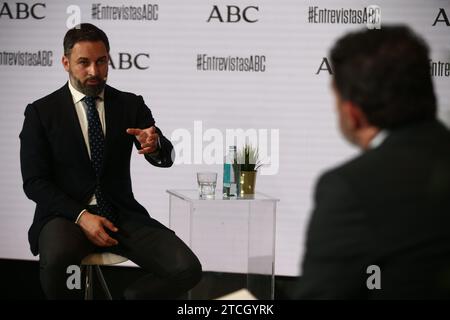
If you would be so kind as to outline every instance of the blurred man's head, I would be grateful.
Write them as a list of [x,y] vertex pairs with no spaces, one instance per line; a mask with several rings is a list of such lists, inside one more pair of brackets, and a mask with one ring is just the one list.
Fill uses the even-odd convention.
[[109,42],[105,33],[101,30],[92,24],[85,23],[77,26],[67,32],[64,38],[63,47],[64,45],[64,55],[62,59],[63,66],[69,74],[71,84],[78,90],[88,96],[96,96],[102,91],[106,83],[106,79],[108,74],[109,50]]
[[351,33],[339,39],[331,51],[331,60],[333,71],[333,86],[336,96],[341,129],[348,140],[365,148],[366,144],[360,142],[374,136],[381,129],[393,130],[403,126],[418,122],[436,118],[436,103],[430,71],[428,48],[424,41],[406,27],[400,26],[391,27],[383,27],[379,30],[367,30]]

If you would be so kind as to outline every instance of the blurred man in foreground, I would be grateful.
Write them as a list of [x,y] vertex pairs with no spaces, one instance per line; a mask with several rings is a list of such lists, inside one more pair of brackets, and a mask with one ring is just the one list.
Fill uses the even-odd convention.
[[336,106],[341,130],[346,139],[364,150],[360,156],[322,175],[316,186],[315,207],[309,225],[301,277],[298,281],[294,295],[296,299],[400,299],[429,298],[450,298],[450,131],[436,118],[437,106],[429,66],[429,55],[427,45],[407,27],[384,27],[380,30],[366,30],[349,34],[340,39],[331,51],[333,74],[332,86],[336,99]]

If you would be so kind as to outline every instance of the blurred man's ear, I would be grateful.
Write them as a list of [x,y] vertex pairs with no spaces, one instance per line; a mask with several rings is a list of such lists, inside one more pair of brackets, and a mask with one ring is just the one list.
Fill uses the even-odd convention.
[[68,57],[65,55],[64,54],[62,58],[62,62],[64,69],[68,72],[69,70],[69,57]]
[[364,149],[368,149],[370,146],[370,142],[378,133],[380,129],[370,124],[366,116],[359,106],[349,101],[341,102],[340,110],[341,124],[341,128],[343,132],[345,137],[351,142],[359,146]]
[[339,100],[338,107],[339,119],[341,132],[348,141],[356,145],[360,145],[359,137],[362,132],[364,132],[368,124],[365,116],[359,107],[352,102],[343,100]]
[[342,113],[343,111],[345,117],[348,122],[349,127],[352,131],[362,129],[368,126],[369,124],[365,115],[362,111],[360,107],[353,103],[349,101],[344,101],[346,102],[342,102]]

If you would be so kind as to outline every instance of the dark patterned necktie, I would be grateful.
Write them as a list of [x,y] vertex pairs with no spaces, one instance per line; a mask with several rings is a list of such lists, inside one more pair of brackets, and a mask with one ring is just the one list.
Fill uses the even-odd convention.
[[[96,101],[97,97],[86,96],[84,100],[87,106],[88,129],[88,133],[91,157],[91,163],[94,169],[97,179],[99,176],[103,162],[104,146],[104,136],[96,105]],[[95,195],[97,202],[98,212],[92,212],[105,217],[112,222],[115,222],[117,217],[111,205],[104,197],[99,184],[96,184]]]

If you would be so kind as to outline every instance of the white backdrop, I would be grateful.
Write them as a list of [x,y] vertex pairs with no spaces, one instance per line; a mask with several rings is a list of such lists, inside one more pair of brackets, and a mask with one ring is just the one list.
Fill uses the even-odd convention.
[[[290,0],[216,1],[196,0],[185,1],[159,0],[154,2],[138,1],[105,1],[102,6],[157,5],[157,20],[101,20],[92,18],[93,1],[77,1],[83,22],[91,22],[103,29],[109,37],[115,69],[110,68],[109,84],[119,89],[142,95],[152,111],[158,125],[169,139],[177,129],[185,129],[194,136],[194,121],[202,121],[203,131],[214,127],[224,134],[226,129],[258,129],[279,130],[279,168],[277,174],[258,176],[257,189],[279,199],[276,244],[276,275],[297,275],[303,253],[304,236],[312,204],[311,200],[314,182],[322,171],[355,155],[357,151],[344,142],[337,129],[332,95],[330,89],[330,75],[326,70],[316,74],[334,41],[347,31],[365,27],[365,23],[315,23],[308,19],[310,10],[329,9],[348,9],[361,10],[368,5],[379,5],[383,23],[406,23],[427,40],[432,50],[432,63],[446,63],[447,73],[433,75],[440,108],[440,118],[450,124],[450,27],[444,19],[450,16],[449,0],[420,1],[302,1]],[[28,9],[13,1],[0,2],[0,108],[0,258],[35,259],[28,250],[27,231],[32,221],[34,203],[27,199],[22,190],[19,159],[19,138],[25,105],[57,89],[68,79],[61,65],[62,43],[68,17],[66,10],[73,1],[27,1]],[[168,224],[168,196],[165,189],[196,187],[195,172],[203,170],[223,171],[220,164],[180,164],[167,170],[150,167],[146,161],[135,154],[132,160],[132,176],[135,196],[150,212],[152,216],[164,223]],[[197,57],[202,54],[220,57],[265,56],[265,72],[197,70]],[[22,66],[9,59],[9,53],[41,51],[53,51],[51,66]],[[241,12],[249,6],[246,17],[249,21],[227,22],[227,6],[238,6]],[[119,67],[119,54],[137,57],[138,67],[149,67],[142,70],[125,62]],[[231,15],[229,20],[236,21],[237,15]],[[219,11],[212,12],[215,4]]]

